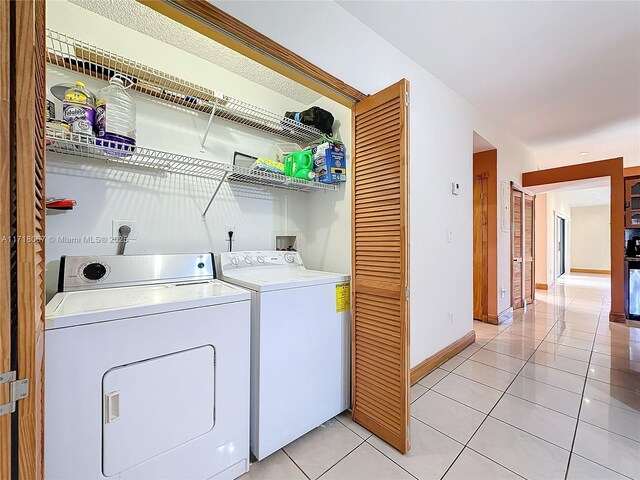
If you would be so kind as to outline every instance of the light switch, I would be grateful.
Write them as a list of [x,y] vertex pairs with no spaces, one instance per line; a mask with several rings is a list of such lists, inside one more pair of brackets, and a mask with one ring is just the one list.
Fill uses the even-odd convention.
[[452,194],[455,195],[459,195],[460,191],[460,187],[459,183],[455,182],[452,182]]

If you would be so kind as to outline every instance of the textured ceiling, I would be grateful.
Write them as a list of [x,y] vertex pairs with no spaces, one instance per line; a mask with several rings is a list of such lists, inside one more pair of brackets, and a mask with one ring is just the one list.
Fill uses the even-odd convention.
[[316,102],[321,96],[316,92],[295,82],[244,56],[180,24],[133,0],[69,0],[70,2],[134,30],[181,49],[276,92],[306,105]]

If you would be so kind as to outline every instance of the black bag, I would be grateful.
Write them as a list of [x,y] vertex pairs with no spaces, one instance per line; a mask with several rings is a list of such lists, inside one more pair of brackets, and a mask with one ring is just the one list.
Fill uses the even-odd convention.
[[315,106],[301,112],[286,112],[286,117],[307,125],[315,127],[323,133],[331,136],[333,135],[332,128],[334,121],[333,115],[329,112],[319,107]]

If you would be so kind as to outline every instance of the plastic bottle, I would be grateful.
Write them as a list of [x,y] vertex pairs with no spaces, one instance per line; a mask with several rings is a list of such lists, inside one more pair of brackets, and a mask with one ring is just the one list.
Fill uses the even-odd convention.
[[97,92],[96,125],[96,135],[104,145],[109,146],[109,142],[118,142],[126,145],[117,147],[121,152],[111,151],[107,153],[123,155],[132,150],[136,139],[136,106],[132,98],[126,91],[121,77],[114,75],[110,80],[109,85],[103,88]]
[[93,135],[94,122],[95,118],[95,97],[89,90],[85,88],[84,83],[77,81],[74,86],[66,90],[63,105],[63,121],[68,124],[71,132],[89,135]]

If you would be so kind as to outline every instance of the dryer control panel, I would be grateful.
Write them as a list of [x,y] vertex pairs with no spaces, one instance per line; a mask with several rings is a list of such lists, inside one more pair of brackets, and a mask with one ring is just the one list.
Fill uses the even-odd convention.
[[269,267],[279,267],[283,268],[292,267],[304,267],[304,264],[299,253],[290,251],[241,251],[237,252],[223,252],[220,256],[220,266],[221,272],[250,268]]
[[201,254],[176,254],[142,255],[90,256],[63,256],[60,261],[58,292],[120,287],[211,280],[216,278],[213,258],[211,252]]

